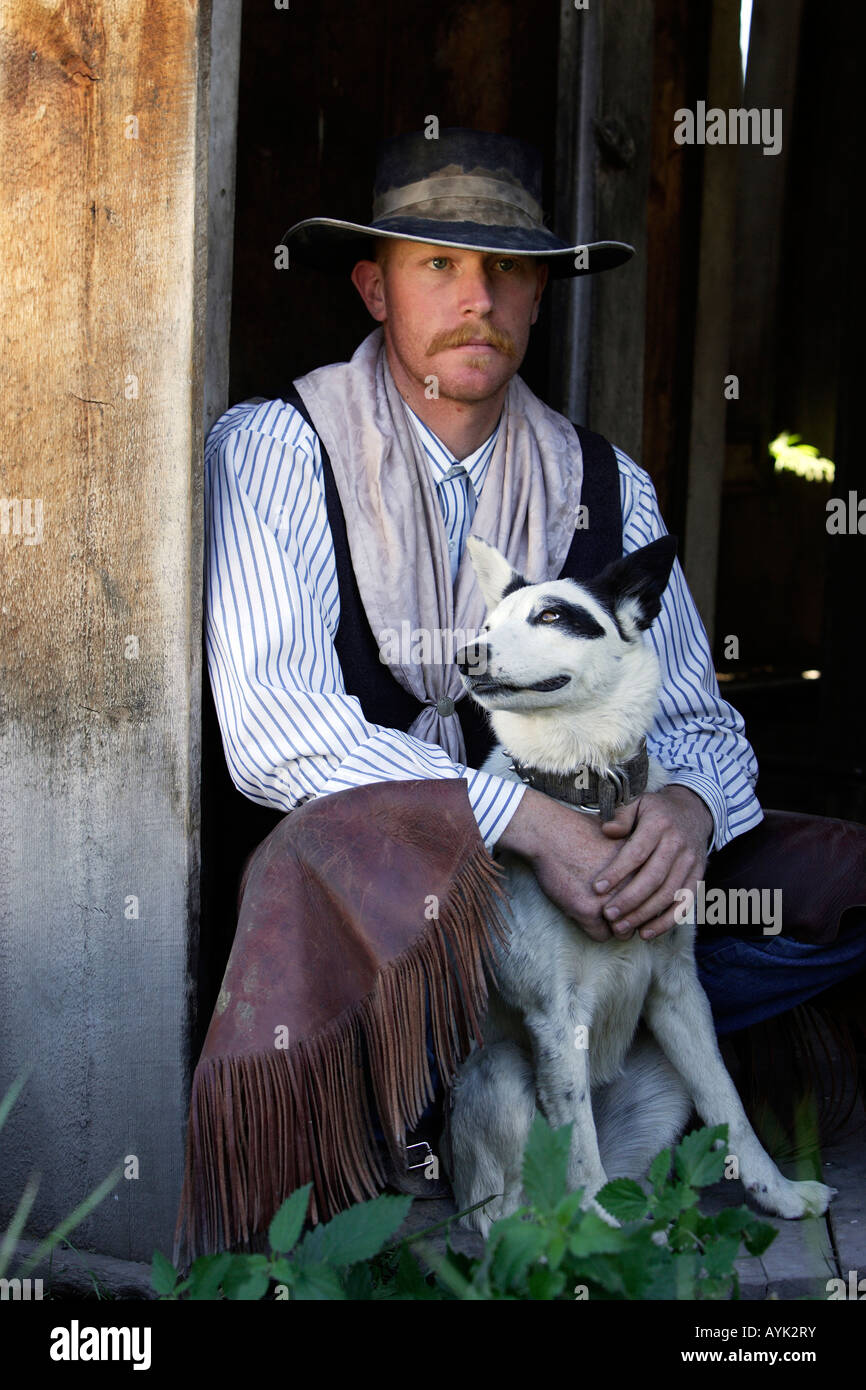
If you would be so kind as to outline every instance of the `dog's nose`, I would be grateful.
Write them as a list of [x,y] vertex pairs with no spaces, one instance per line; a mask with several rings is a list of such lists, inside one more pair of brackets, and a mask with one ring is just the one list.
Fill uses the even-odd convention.
[[455,656],[455,663],[462,675],[476,675],[481,673],[486,669],[489,651],[487,643],[476,641],[465,646],[458,651]]

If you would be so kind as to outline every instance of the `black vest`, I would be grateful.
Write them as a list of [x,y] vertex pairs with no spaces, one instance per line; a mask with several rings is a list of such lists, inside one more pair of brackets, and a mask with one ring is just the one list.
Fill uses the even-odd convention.
[[[340,602],[340,618],[335,647],[348,694],[358,697],[367,722],[407,732],[423,705],[397,682],[386,665],[379,660],[379,646],[369,625],[351,562],[345,519],[330,460],[320,440],[327,511],[335,553]],[[612,445],[600,435],[575,424],[583,455],[583,475],[580,503],[587,508],[588,527],[576,530],[559,578],[589,579],[622,554],[622,527],[618,466]],[[480,767],[495,742],[484,711],[466,695],[455,705],[463,731],[468,767]],[[297,410],[315,431],[316,427],[294,385],[283,398]]]

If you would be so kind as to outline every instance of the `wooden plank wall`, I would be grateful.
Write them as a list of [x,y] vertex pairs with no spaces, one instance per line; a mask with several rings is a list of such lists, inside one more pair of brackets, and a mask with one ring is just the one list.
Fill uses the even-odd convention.
[[[714,632],[721,498],[725,456],[726,420],[725,378],[730,368],[731,303],[733,290],[734,244],[738,146],[728,144],[705,148],[695,329],[688,486],[685,526],[685,575],[712,644]],[[742,91],[739,40],[740,0],[716,0],[713,6],[706,106],[727,110],[738,107]]]
[[189,999],[198,898],[202,381],[206,248],[207,95],[210,7],[208,0],[63,0],[4,0],[0,52],[4,83],[0,114],[3,382],[0,441],[2,664],[0,718],[0,1048],[5,1085],[29,1061],[34,1070],[5,1132],[0,1197],[8,1214],[32,1169],[43,1174],[29,1233],[49,1229],[124,1158],[130,1173],[76,1235],[76,1244],[142,1260],[170,1241],[179,1190],[188,1074]]
[[601,75],[595,130],[598,157],[595,192],[595,237],[623,241],[635,246],[635,255],[626,266],[594,278],[592,286],[592,315],[587,422],[640,462],[643,436],[644,368],[644,335],[647,275],[647,205],[650,165],[650,113],[652,100],[653,0],[607,0],[600,12],[599,62]]
[[706,96],[711,8],[697,10],[688,0],[655,0],[654,21],[650,175],[647,212],[647,272],[644,377],[643,466],[651,473],[667,528],[684,542],[695,334],[694,308],[697,294],[703,161],[701,147],[677,144],[673,137],[677,110],[694,107],[697,100]]

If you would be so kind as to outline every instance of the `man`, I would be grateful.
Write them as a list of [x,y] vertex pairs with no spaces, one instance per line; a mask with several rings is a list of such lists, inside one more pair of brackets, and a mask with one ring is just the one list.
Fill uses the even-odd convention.
[[[533,581],[562,574],[588,578],[601,564],[665,534],[652,483],[634,462],[588,431],[576,430],[532,395],[517,375],[549,276],[593,273],[619,265],[632,251],[618,242],[570,247],[542,226],[539,162],[529,147],[505,137],[444,129],[436,142],[411,134],[387,143],[379,160],[373,221],[367,226],[318,218],[298,225],[286,236],[295,262],[345,267],[378,328],[347,363],[310,373],[286,393],[286,401],[250,401],[227,412],[210,434],[207,451],[208,574],[206,627],[210,675],[229,768],[237,787],[255,801],[293,811],[280,826],[294,834],[304,817],[295,808],[346,793],[360,813],[359,789],[396,790],[396,784],[461,782],[485,847],[507,847],[528,857],[545,891],[594,939],[658,935],[672,928],[679,889],[696,890],[709,854],[759,826],[763,814],[753,791],[758,769],[738,714],[720,697],[703,628],[677,564],[650,638],[660,656],[664,687],[648,747],[670,771],[670,785],[619,807],[612,822],[577,814],[540,791],[483,774],[484,731],[462,696],[450,649],[432,661],[401,649],[385,655],[394,633],[464,632],[481,625],[484,610],[464,548],[470,530],[493,542]],[[791,1005],[862,962],[863,929],[856,943],[804,984],[801,971],[780,990],[751,976],[746,999],[718,1001],[728,1029]],[[274,891],[251,896],[251,878],[244,893],[238,932],[248,966],[264,959],[261,930]],[[205,1053],[227,1054],[233,1042],[222,1012],[220,1046],[210,1036]],[[380,1022],[364,1035],[370,1055],[391,1024]],[[267,949],[270,967],[289,952]],[[419,1103],[396,1109],[417,1119]],[[365,947],[376,929],[364,920]]]
[[[719,697],[699,620],[678,568],[671,595],[666,651],[669,672],[685,633],[695,649],[668,695],[673,718],[659,726],[658,745],[700,720],[708,726],[692,740],[696,750],[673,771],[676,784],[622,812],[604,834],[592,817],[578,818],[539,793],[501,783],[492,809],[475,802],[486,841],[530,853],[546,889],[598,939],[609,936],[608,921],[622,937],[639,927],[644,935],[671,927],[675,891],[700,879],[709,842],[716,848],[761,819],[752,790],[757,769],[737,715]],[[351,278],[374,319],[382,324],[388,365],[399,393],[408,406],[407,418],[442,475],[453,458],[479,480],[467,505],[477,503],[508,386],[523,358],[550,267],[539,254],[499,256],[492,252],[399,239],[394,233],[376,238],[377,258],[356,263]],[[268,451],[267,480],[287,467],[304,468],[321,444],[289,406],[278,413],[266,405],[231,410],[211,435],[208,449],[218,506],[229,513],[239,459],[255,471],[260,466],[259,438]],[[277,759],[253,761],[243,751],[238,725],[227,749],[231,770],[241,790],[288,809],[303,795],[356,784],[363,775],[353,766],[328,766],[331,778],[317,778],[293,758],[285,781],[275,776]],[[632,549],[664,532],[648,476],[621,454],[625,549]],[[224,732],[231,730],[232,716],[222,691],[238,684],[232,667],[242,656],[213,608],[209,612],[210,664],[223,679],[214,692]],[[420,136],[391,143],[390,158],[424,157],[442,170],[453,166],[462,133],[443,131],[435,143]],[[329,575],[320,574],[317,592],[291,596],[301,626],[310,624],[303,600],[326,614],[311,639],[319,653],[328,644]],[[455,540],[452,562],[459,565],[467,531],[465,485],[458,480],[452,497],[439,497]],[[311,478],[308,496],[280,500],[279,536],[290,537],[293,507],[309,530],[316,483]],[[215,534],[214,554],[221,582],[239,563],[230,535]],[[595,248],[566,248],[559,242],[556,272],[577,274]],[[492,167],[496,150],[518,143],[471,133]],[[705,751],[722,744],[737,774],[726,782],[719,774],[719,760]],[[393,750],[386,746],[366,760],[371,774],[386,773]],[[324,748],[306,756],[322,758],[340,746],[336,731],[327,730]],[[631,248],[602,246],[606,261],[626,259]],[[285,661],[287,681],[298,685],[300,662]],[[313,224],[304,224],[288,241],[303,246]],[[593,887],[602,868],[610,870],[606,893]],[[611,840],[634,827],[636,832],[617,850]],[[402,775],[426,775],[409,762]],[[296,752],[286,739],[276,755]],[[283,445],[281,462],[275,467],[275,443]]]

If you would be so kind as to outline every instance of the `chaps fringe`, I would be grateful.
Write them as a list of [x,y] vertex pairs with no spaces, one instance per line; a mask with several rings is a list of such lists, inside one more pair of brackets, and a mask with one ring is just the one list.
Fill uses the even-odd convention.
[[[434,1094],[426,1048],[425,998],[429,996],[433,1052],[444,1084],[450,1084],[473,1042],[482,1043],[481,1026],[487,1002],[487,978],[497,944],[508,939],[499,901],[505,901],[499,868],[481,845],[463,865],[437,918],[429,921],[412,946],[382,969],[370,994],[319,1031],[284,1050],[200,1061],[192,1085],[183,1184],[173,1252],[175,1266],[183,1259],[185,1269],[198,1256],[240,1246],[249,1249],[258,1244],[279,1206],[296,1189],[312,1181],[310,1216],[313,1222],[325,1220],[354,1203],[377,1195],[385,1181],[374,1130],[377,1116],[389,1148],[400,1147]],[[363,1065],[365,1044],[377,1115],[369,1110]]]

